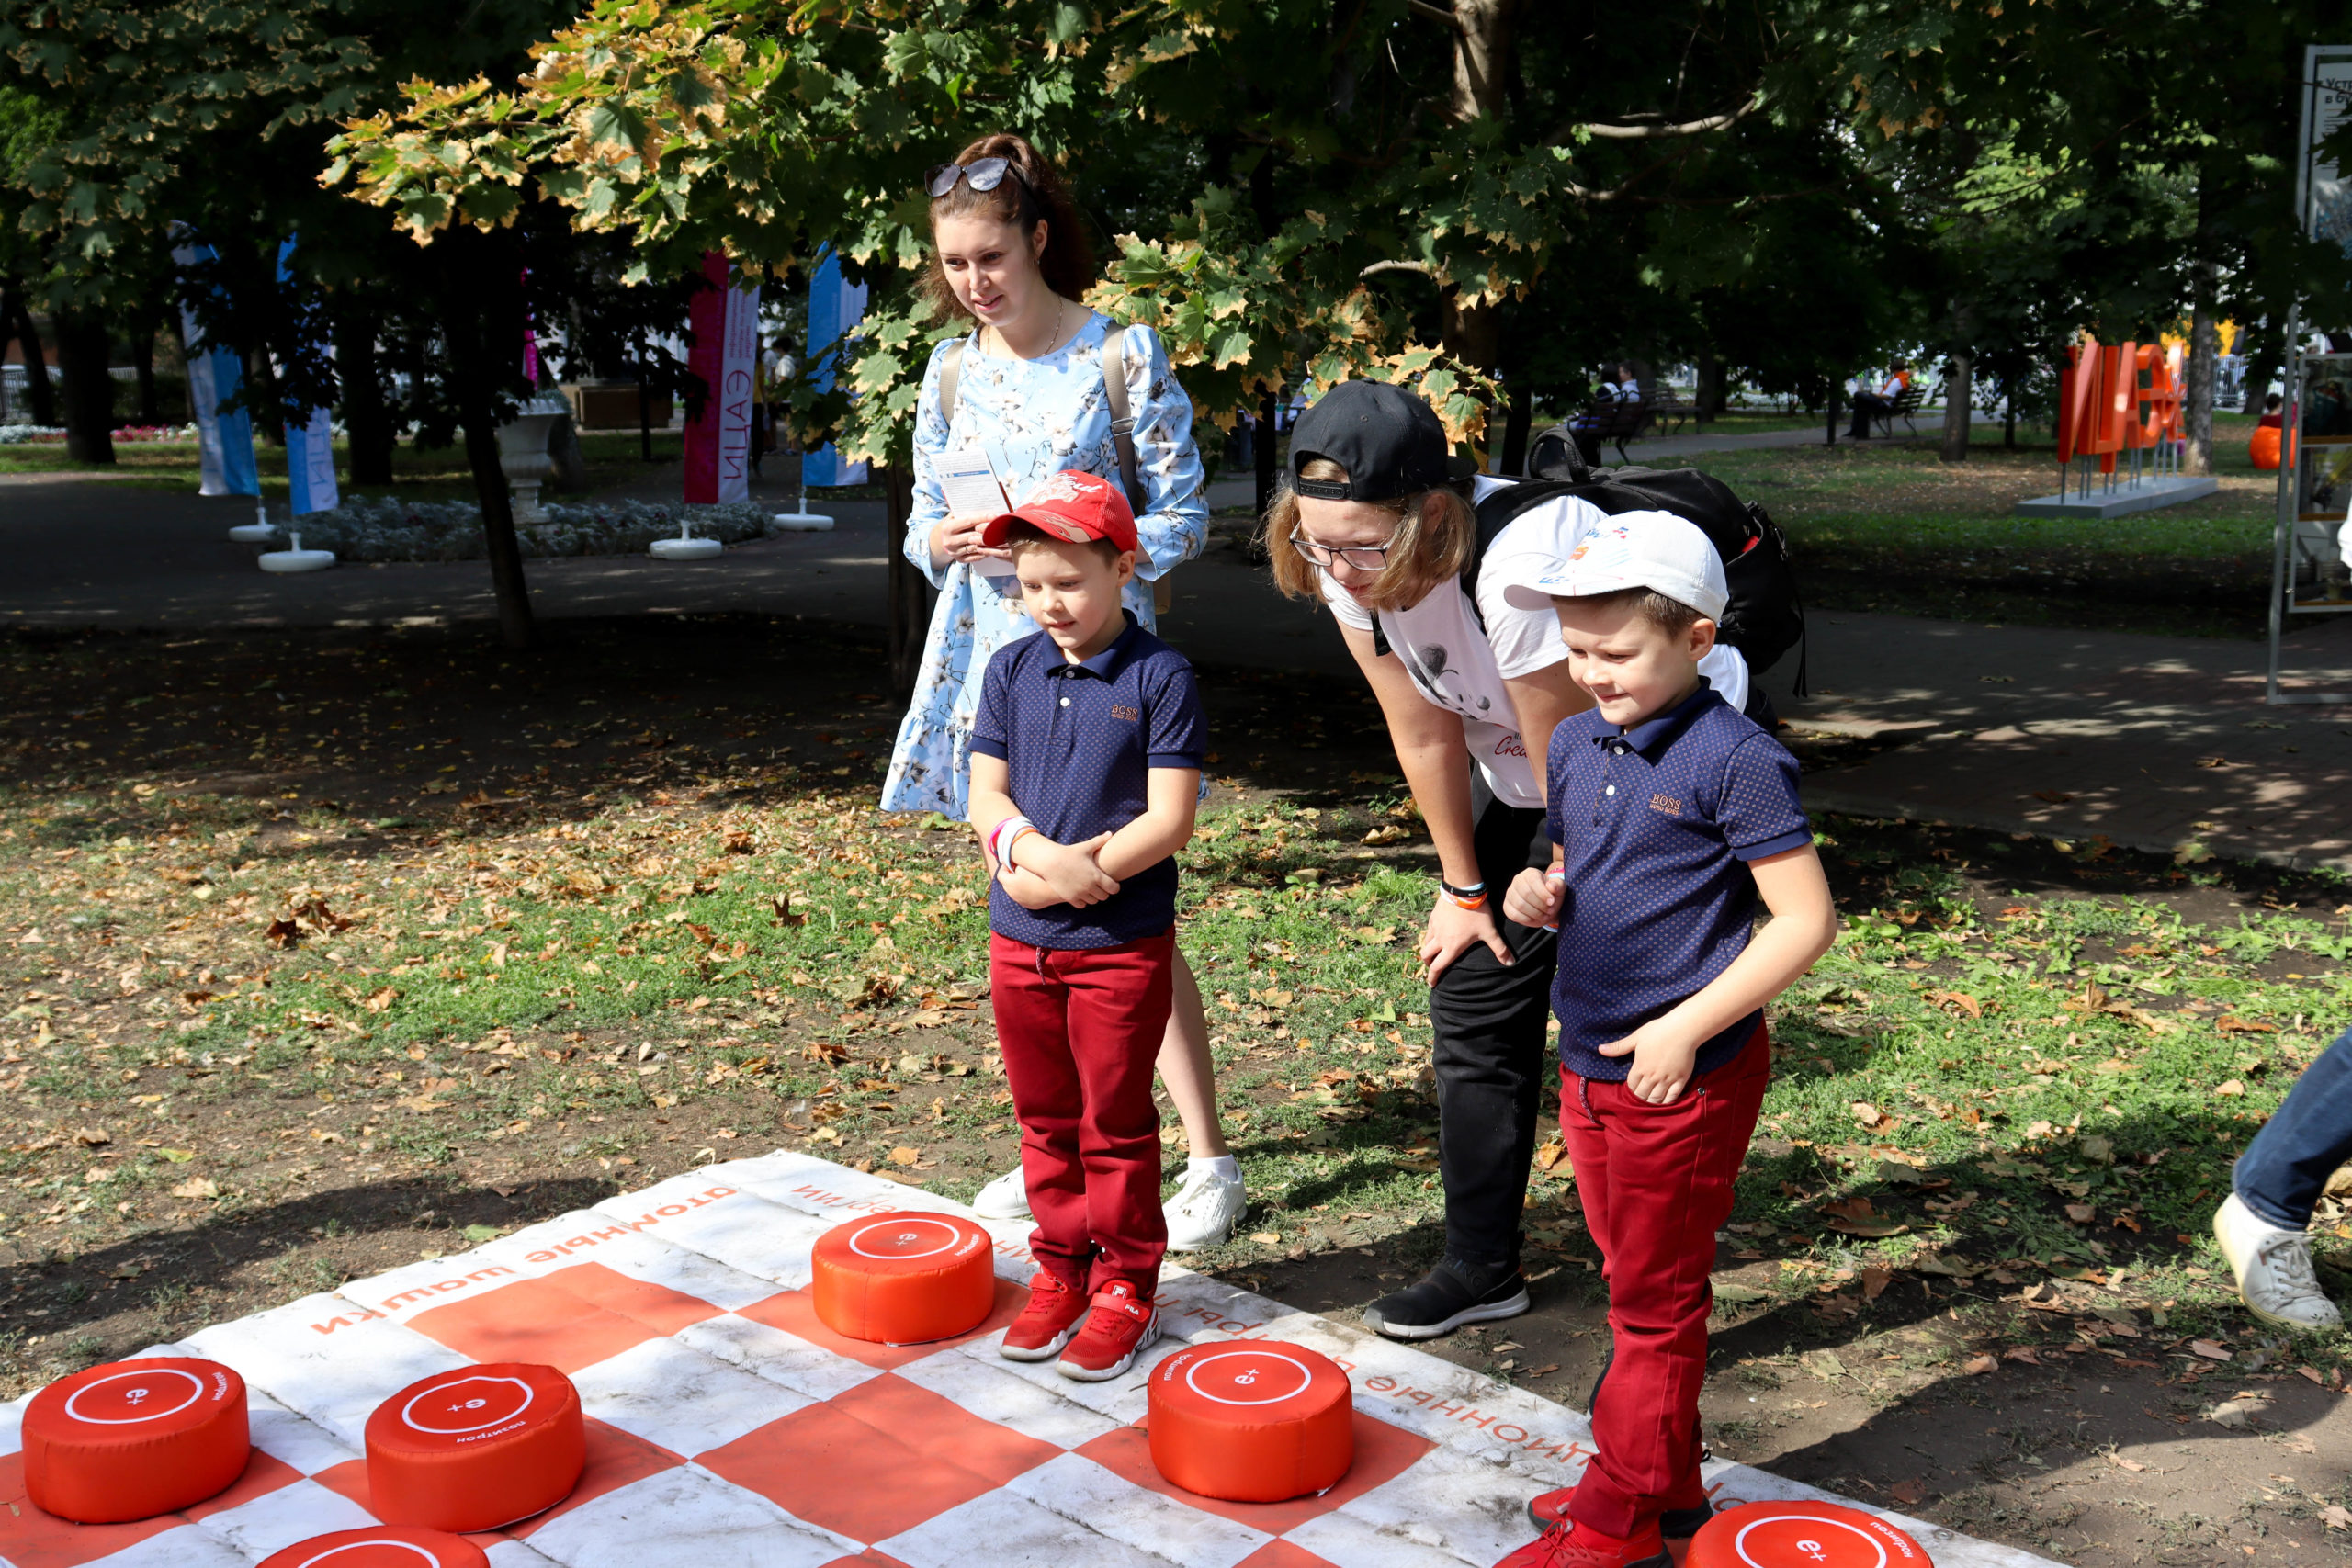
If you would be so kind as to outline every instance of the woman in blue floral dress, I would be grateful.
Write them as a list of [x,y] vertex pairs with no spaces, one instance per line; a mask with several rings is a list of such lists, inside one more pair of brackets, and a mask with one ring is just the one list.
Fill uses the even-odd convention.
[[[910,706],[898,734],[880,803],[885,810],[967,815],[967,747],[986,665],[998,649],[1033,632],[1004,551],[981,547],[978,531],[993,513],[951,517],[935,467],[944,454],[984,451],[1014,505],[1048,475],[1077,468],[1119,480],[1102,363],[1109,320],[1076,302],[1096,276],[1082,226],[1055,168],[1021,137],[986,136],[927,178],[934,253],[926,288],[943,314],[967,320],[951,419],[941,413],[941,370],[953,344],[935,349],[922,382],[914,438],[913,507],[901,549],[939,592]],[[1192,410],[1154,332],[1127,328],[1121,357],[1144,503],[1137,508],[1138,562],[1125,604],[1147,629],[1155,626],[1152,581],[1202,550],[1207,524],[1204,470],[1191,435]],[[1170,1247],[1188,1249],[1222,1243],[1247,1206],[1243,1183],[1218,1126],[1207,1033],[1197,986],[1179,953],[1175,1004],[1158,1066],[1186,1128],[1193,1158],[1167,1209]],[[1011,1218],[1028,1213],[1019,1168],[990,1183],[975,1201],[981,1213]]]

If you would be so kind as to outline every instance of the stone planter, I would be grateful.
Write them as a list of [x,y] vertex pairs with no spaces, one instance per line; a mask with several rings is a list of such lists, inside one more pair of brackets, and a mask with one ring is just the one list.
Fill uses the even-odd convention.
[[548,390],[523,403],[514,418],[499,429],[501,468],[509,481],[514,522],[519,526],[542,522],[544,515],[539,503],[539,489],[555,466],[548,449],[549,437],[556,422],[571,412],[562,396]]

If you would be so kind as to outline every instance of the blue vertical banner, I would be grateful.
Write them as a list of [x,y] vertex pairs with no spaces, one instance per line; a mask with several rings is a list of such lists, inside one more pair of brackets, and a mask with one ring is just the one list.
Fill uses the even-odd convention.
[[[848,283],[842,278],[838,256],[829,246],[810,281],[808,324],[808,362],[819,390],[831,390],[846,338],[861,321],[867,304],[868,289],[863,285]],[[836,446],[830,444],[803,457],[805,486],[847,486],[865,483],[869,475],[866,462],[845,462]]]
[[[285,426],[290,493],[290,512],[295,517],[336,507],[339,500],[333,453],[330,412],[326,407],[312,407],[299,424],[289,416]],[[290,280],[289,260],[298,242],[291,236],[281,243],[277,260],[277,281],[282,287]],[[321,344],[321,352],[332,354],[331,348]]]
[[[258,497],[259,488],[250,415],[242,408],[223,413],[220,406],[241,392],[243,377],[240,356],[229,348],[208,346],[195,312],[183,301],[181,321],[188,378],[190,412],[198,432],[202,496],[213,497],[234,495]],[[185,269],[213,257],[210,246],[191,243],[179,245],[173,252],[175,263]]]

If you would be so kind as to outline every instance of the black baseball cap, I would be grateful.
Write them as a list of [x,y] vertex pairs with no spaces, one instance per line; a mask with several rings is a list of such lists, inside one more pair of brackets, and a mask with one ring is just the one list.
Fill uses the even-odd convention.
[[[1413,390],[1394,384],[1350,379],[1336,384],[1300,415],[1291,433],[1290,460],[1293,490],[1299,495],[1318,500],[1381,502],[1432,490],[1476,472],[1474,463],[1452,458],[1442,425],[1431,407]],[[1298,475],[1306,461],[1324,457],[1347,469],[1346,481],[1305,479]]]

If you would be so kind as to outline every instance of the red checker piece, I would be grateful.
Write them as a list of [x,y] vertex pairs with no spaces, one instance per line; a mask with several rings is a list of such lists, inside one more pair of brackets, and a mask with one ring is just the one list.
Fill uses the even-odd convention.
[[1346,1374],[1334,1361],[1310,1349],[1272,1343],[1227,1341],[1189,1348],[1161,1361],[1153,1372],[1147,1399],[1150,1459],[1164,1479],[1180,1488],[1210,1497],[1241,1502],[1276,1502],[1326,1490],[1346,1475],[1355,1458],[1351,1393]]
[[22,1425],[25,1485],[29,1499],[51,1515],[86,1525],[147,1518],[201,1502],[227,1489],[245,1472],[251,1451],[245,1386],[238,1372],[215,1361],[187,1358],[152,1358],[101,1364],[51,1383],[29,1403]]
[[972,1222],[947,1214],[914,1212],[859,1218],[832,1228],[818,1239],[812,1250],[812,1305],[820,1321],[844,1337],[892,1345],[916,1344],[951,1337],[977,1327],[989,1316],[994,1303],[992,1242],[989,1233]]
[[370,1528],[329,1533],[298,1542],[264,1560],[258,1568],[488,1568],[489,1560],[483,1550],[458,1536],[413,1527],[379,1525]]
[[371,1511],[389,1523],[462,1533],[490,1529],[535,1515],[565,1499],[577,1484],[586,1460],[582,1404],[572,1382],[555,1367],[508,1361],[464,1368],[423,1379],[389,1398],[369,1416],[365,1434]]
[[1690,1542],[1685,1568],[1931,1568],[1931,1559],[1917,1541],[1887,1520],[1857,1509],[1826,1502],[1792,1501],[1741,1504],[1723,1510],[1702,1527]]

